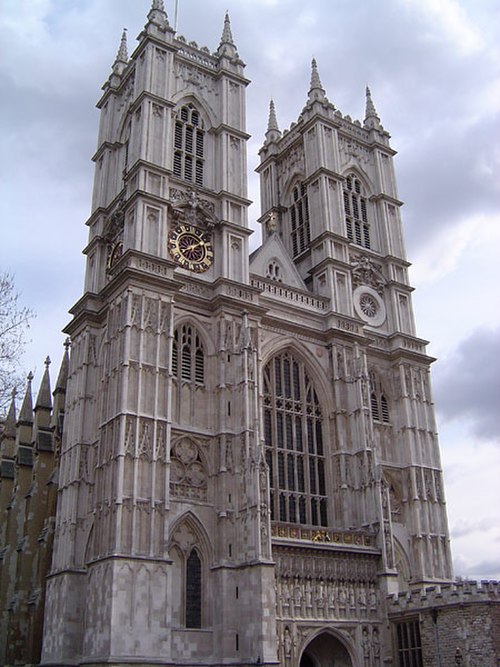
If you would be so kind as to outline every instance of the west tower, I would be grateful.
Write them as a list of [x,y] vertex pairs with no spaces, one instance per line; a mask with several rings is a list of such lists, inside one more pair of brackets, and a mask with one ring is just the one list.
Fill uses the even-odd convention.
[[95,172],[84,295],[72,310],[73,319],[67,330],[72,339],[65,440],[61,454],[58,515],[51,575],[48,583],[43,660],[46,664],[130,662],[152,664],[275,661],[273,565],[271,555],[265,464],[260,455],[255,318],[260,311],[249,281],[246,170],[245,89],[248,83],[225,15],[220,45],[214,53],[173,33],[162,1],[154,1],[135,50],[129,58],[125,33],[98,107],[101,113]]
[[47,591],[43,664],[264,664],[305,665],[333,655],[340,665],[377,666],[392,656],[392,640],[386,629],[385,593],[448,580],[451,575],[447,525],[425,343],[416,336],[393,163],[394,152],[367,90],[365,123],[343,116],[327,98],[314,60],[306,103],[295,124],[282,134],[272,105],[260,163],[263,244],[249,259],[246,180],[245,76],[226,15],[219,47],[214,53],[175,34],[161,0],[154,0],[145,26],[129,58],[125,34],[98,106],[101,114],[83,296],[72,309],[72,350],[67,388],[54,553]]

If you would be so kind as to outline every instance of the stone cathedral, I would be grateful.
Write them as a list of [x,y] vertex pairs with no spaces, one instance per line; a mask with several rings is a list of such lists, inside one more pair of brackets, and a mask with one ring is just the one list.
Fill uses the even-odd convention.
[[[12,413],[5,424],[2,444],[3,598],[1,647],[5,664],[79,665],[263,665],[287,667],[431,667],[440,655],[457,664],[485,667],[493,662],[468,662],[464,636],[454,630],[451,600],[481,609],[487,599],[498,601],[497,584],[465,588],[453,583],[445,501],[425,342],[416,335],[392,149],[368,90],[364,122],[354,121],[330,103],[313,60],[309,89],[304,82],[304,106],[289,129],[280,132],[273,102],[260,158],[262,246],[249,255],[245,95],[248,83],[226,14],[219,47],[214,53],[175,34],[162,0],[154,0],[135,49],[129,57],[125,33],[99,104],[100,120],[83,297],[72,307],[67,346],[52,406],[47,369],[33,414],[30,381],[16,429]],[[16,496],[22,474],[24,494],[42,493],[29,511]],[[35,515],[39,533],[30,537],[27,521]],[[51,479],[28,485],[52,465]],[[37,587],[27,580],[42,568]],[[13,508],[25,512],[25,522],[15,519]],[[441,647],[434,642],[441,626]]]

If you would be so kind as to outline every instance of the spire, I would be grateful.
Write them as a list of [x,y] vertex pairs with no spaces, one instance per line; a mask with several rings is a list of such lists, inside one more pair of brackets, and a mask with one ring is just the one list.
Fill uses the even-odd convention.
[[19,422],[31,424],[33,423],[33,414],[32,391],[32,387],[33,373],[29,372],[27,379],[27,383],[25,395],[23,401],[19,415]]
[[40,408],[51,409],[52,407],[52,399],[51,395],[50,382],[49,367],[51,362],[50,357],[47,356],[45,362],[45,371],[41,381],[40,387],[39,389],[35,406],[35,410]]
[[226,11],[224,21],[224,25],[222,34],[220,44],[217,51],[217,55],[222,56],[226,56],[230,58],[238,57],[232,34],[230,20],[228,11]]
[[16,432],[16,411],[15,398],[17,391],[15,388],[12,391],[12,395],[8,413],[4,422],[3,437],[11,438],[15,438]]
[[374,128],[379,129],[381,128],[380,119],[378,115],[374,104],[372,100],[371,93],[369,88],[367,85],[366,90],[366,105],[364,125],[367,128]]
[[272,99],[270,100],[269,111],[268,125],[265,137],[267,142],[278,141],[281,137],[281,133],[278,125],[274,101]]
[[315,58],[313,58],[312,61],[310,88],[308,95],[308,102],[321,101],[326,101],[325,91],[321,83]]
[[66,388],[68,375],[69,365],[69,350],[71,343],[69,337],[67,337],[64,343],[65,350],[59,371],[54,392],[54,394],[60,392],[65,392]]
[[112,68],[114,74],[121,76],[128,62],[127,35],[127,31],[124,27],[118,51],[114,62]]

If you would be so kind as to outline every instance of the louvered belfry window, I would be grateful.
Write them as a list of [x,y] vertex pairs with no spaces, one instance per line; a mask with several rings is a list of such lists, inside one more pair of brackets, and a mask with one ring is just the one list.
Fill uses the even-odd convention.
[[203,122],[199,113],[192,103],[180,108],[176,116],[174,132],[174,152],[173,169],[174,175],[202,187],[204,180],[204,171],[205,131],[203,127]]
[[325,456],[323,438],[322,413],[316,392],[303,364],[287,351],[275,356],[264,368],[264,431],[266,450],[266,458],[270,471],[271,501],[271,518],[276,521],[314,526],[328,526],[325,470]]
[[292,203],[289,209],[290,217],[292,250],[293,258],[301,253],[309,246],[310,240],[310,227],[307,188],[303,182],[292,189]]
[[175,330],[174,335],[172,354],[172,375],[185,381],[194,382],[198,384],[204,384],[205,379],[204,375],[205,371],[205,358],[203,344],[195,328],[192,325],[186,324]]
[[343,190],[346,230],[349,240],[358,245],[369,249],[371,247],[370,234],[370,229],[367,211],[367,198],[360,180],[352,175],[348,175],[344,183]]

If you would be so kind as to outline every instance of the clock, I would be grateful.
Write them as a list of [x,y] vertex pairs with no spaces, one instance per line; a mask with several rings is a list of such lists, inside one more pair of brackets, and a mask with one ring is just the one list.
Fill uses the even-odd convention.
[[123,241],[119,241],[114,243],[110,250],[108,258],[107,266],[108,270],[111,270],[123,253]]
[[172,257],[182,268],[200,273],[205,271],[212,265],[213,259],[213,253],[212,238],[210,233],[189,224],[180,224],[170,231],[168,239],[168,246],[169,252]]

